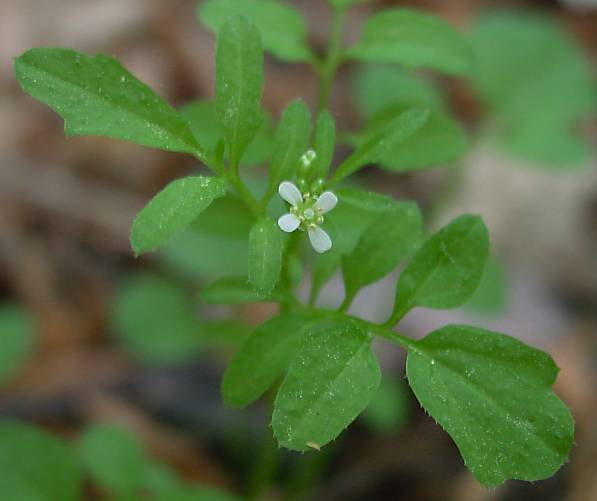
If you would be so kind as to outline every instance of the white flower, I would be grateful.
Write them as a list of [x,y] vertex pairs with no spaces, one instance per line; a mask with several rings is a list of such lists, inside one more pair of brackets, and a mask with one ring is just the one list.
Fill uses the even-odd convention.
[[279,218],[278,223],[279,227],[284,231],[289,233],[299,229],[308,233],[311,244],[315,251],[319,253],[323,253],[331,249],[332,242],[329,236],[320,226],[324,221],[323,215],[333,209],[336,205],[338,200],[335,194],[329,191],[324,192],[318,197],[311,195],[308,193],[301,194],[296,185],[288,181],[284,181],[279,186],[278,192],[282,198],[291,205],[290,211]]

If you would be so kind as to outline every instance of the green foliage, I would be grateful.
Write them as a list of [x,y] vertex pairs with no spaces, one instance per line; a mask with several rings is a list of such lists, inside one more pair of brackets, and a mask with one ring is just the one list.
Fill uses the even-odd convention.
[[363,233],[352,253],[344,258],[343,265],[343,274],[347,297],[352,296],[361,288],[382,278],[395,269],[401,261],[414,251],[419,244],[422,231],[422,221],[420,212],[415,203],[401,203],[381,214]]
[[131,495],[140,490],[143,484],[143,477],[145,465],[144,453],[135,436],[123,429],[109,424],[96,424],[87,428],[80,439],[80,450],[82,459],[94,483],[99,486],[116,495],[124,496]]
[[311,133],[311,115],[309,110],[302,100],[296,100],[287,106],[282,115],[275,136],[274,147],[269,169],[270,181],[269,195],[279,186],[279,182],[290,178],[298,167],[300,157],[308,147]]
[[304,338],[303,345],[293,361],[276,397],[272,422],[274,433],[279,443],[289,449],[301,451],[320,448],[336,438],[366,407],[375,393],[381,378],[378,362],[371,350],[371,335],[358,324],[348,321],[331,321],[315,325]]
[[262,395],[288,367],[300,346],[305,330],[313,320],[311,317],[299,314],[285,314],[273,318],[260,325],[250,336],[228,366],[223,379],[222,392],[225,401],[229,406],[240,407],[248,405]]
[[460,306],[473,295],[480,282],[489,250],[489,239],[486,227],[479,216],[465,215],[459,217],[433,235],[416,253],[401,275],[397,287],[393,318],[399,319],[414,307],[418,306],[439,309],[450,309]]
[[[334,18],[327,53],[319,58],[307,47],[305,22],[290,6],[271,0],[209,0],[198,7],[201,20],[217,32],[215,101],[197,101],[176,112],[108,56],[85,56],[65,49],[32,49],[14,62],[17,78],[26,91],[51,106],[65,118],[67,133],[105,135],[193,155],[214,170],[216,177],[193,176],[172,182],[143,209],[132,225],[131,242],[136,255],[163,247],[160,259],[182,279],[199,278],[209,284],[200,294],[204,303],[229,305],[262,301],[278,303],[280,312],[246,337],[247,327],[236,321],[201,322],[187,291],[175,280],[140,274],[128,278],[115,296],[112,327],[128,351],[149,363],[177,363],[195,356],[206,342],[244,343],[227,368],[221,388],[226,403],[237,408],[250,404],[272,388],[277,391],[271,425],[279,444],[295,451],[318,449],[333,440],[376,398],[365,419],[377,430],[387,431],[404,419],[403,394],[394,386],[382,386],[378,362],[370,347],[377,335],[408,349],[407,376],[420,403],[451,435],[472,472],[485,485],[494,486],[509,478],[535,480],[549,476],[566,460],[574,434],[570,413],[551,390],[558,370],[549,356],[504,335],[464,326],[445,326],[418,342],[391,330],[413,307],[456,308],[471,299],[483,275],[490,288],[500,282],[487,261],[490,237],[479,216],[461,215],[421,244],[421,216],[415,205],[353,187],[335,187],[364,166],[375,164],[395,172],[454,162],[466,149],[466,136],[429,80],[406,70],[419,67],[456,75],[469,72],[471,49],[461,34],[437,18],[408,9],[385,10],[367,19],[361,40],[346,51],[341,45],[345,9],[360,0],[330,0]],[[575,47],[551,21],[524,16],[517,20],[503,14],[478,23],[473,37],[478,67],[471,79],[487,107],[496,111],[499,131],[516,150],[561,160],[579,156],[579,143],[570,130],[596,104],[591,79]],[[183,484],[173,471],[145,457],[135,438],[108,425],[88,429],[81,441],[84,460],[96,485],[118,499],[232,499],[225,493]],[[12,423],[0,424],[0,491],[10,493],[11,501],[77,501],[81,478],[68,449],[37,431]],[[275,129],[261,105],[264,48],[282,60],[309,62],[320,78],[320,98],[313,138],[311,112],[301,99],[288,105]],[[355,83],[355,99],[365,122],[364,130],[337,135],[356,149],[332,173],[337,125],[327,109],[334,72],[348,58],[403,66],[367,66]],[[390,273],[410,257],[398,279],[393,315],[382,325],[344,314],[358,290]],[[9,310],[7,332],[16,332],[0,367],[0,378],[11,372],[28,348],[26,320]],[[341,265],[347,294],[336,312],[315,307],[320,289]],[[300,235],[320,227],[330,234],[332,248],[317,256],[311,269],[303,267]],[[269,161],[268,183],[251,182],[238,167]],[[281,195],[294,208],[279,224],[275,222],[287,208],[280,197],[272,198],[282,180],[294,182]],[[307,305],[295,292],[310,270],[312,287]],[[303,229],[286,239],[283,230]]]
[[251,230],[249,237],[249,258],[248,271],[249,281],[257,293],[263,296],[270,294],[278,282],[282,265],[282,258],[284,242],[283,234],[279,229],[274,221],[267,217],[258,221]]
[[91,56],[63,48],[35,48],[15,59],[15,74],[22,88],[29,94],[49,106],[64,118],[66,135],[97,135],[121,139],[156,148],[192,154],[203,160],[205,156],[201,147],[180,115],[149,88],[133,76],[113,58],[102,54]]
[[32,349],[34,341],[34,337],[32,321],[28,314],[19,306],[11,304],[0,304],[0,339],[2,348],[0,351],[0,381],[6,380],[12,377],[18,370],[24,362]]
[[113,303],[112,322],[113,331],[127,351],[143,361],[156,364],[169,364],[190,359],[196,356],[204,344],[201,324],[195,314],[193,304],[186,290],[174,282],[148,274],[140,273],[129,276],[121,285]]
[[248,281],[246,277],[226,277],[217,280],[201,291],[201,299],[207,303],[212,304],[236,304],[266,301],[275,301],[280,297],[274,293],[267,296],[261,296]]
[[29,425],[3,419],[0,423],[0,490],[3,499],[14,501],[79,501],[81,494],[82,481],[80,469],[75,455],[62,440]]
[[385,10],[372,16],[366,22],[361,40],[347,51],[347,55],[353,58],[369,61],[398,63],[409,68],[428,68],[454,75],[460,75],[469,71],[471,60],[471,52],[467,39],[448,24],[435,17],[407,8]]
[[430,334],[408,352],[407,373],[410,385],[422,406],[454,439],[468,467],[479,481],[489,487],[494,487],[508,479],[537,480],[551,476],[566,460],[572,443],[574,423],[569,411],[551,389],[557,375],[558,369],[550,356],[505,335],[467,326],[447,326]]
[[131,245],[134,252],[138,255],[142,253],[155,250],[163,245],[174,236],[191,224],[196,217],[208,207],[214,199],[224,196],[226,191],[226,185],[221,179],[210,177],[196,176],[180,179],[172,182],[152,199],[134,220],[131,232]]
[[369,164],[378,162],[397,145],[408,138],[423,126],[429,118],[429,111],[424,109],[411,109],[401,113],[388,122],[374,134],[373,134],[348,157],[337,169],[331,181],[336,182],[352,174],[362,167]]
[[442,102],[442,98],[437,90],[428,80],[398,68],[387,66],[366,66],[357,76],[354,87],[354,94],[362,114],[366,120],[365,128],[361,131],[348,135],[351,146],[358,147],[377,134],[395,117],[409,108],[424,107],[430,110],[429,118],[421,128],[403,141],[395,145],[381,156],[379,160],[380,166],[391,171],[404,171],[434,166],[451,162],[457,159],[465,152],[467,145],[466,133],[445,108]]
[[595,92],[595,79],[579,45],[556,20],[549,17],[525,12],[498,11],[478,19],[472,32],[472,42],[476,54],[474,70],[471,74],[473,86],[484,104],[491,109],[497,125],[498,139],[508,150],[521,157],[542,165],[561,167],[571,166],[588,159],[591,153],[589,146],[575,131],[580,120],[591,116],[597,108],[597,96]]
[[186,277],[197,277],[208,281],[225,276],[232,276],[247,275],[248,251],[248,240],[249,232],[255,221],[251,213],[241,199],[231,196],[214,200],[205,211],[201,213],[189,227],[163,247],[162,251],[158,254],[166,265]]
[[210,0],[199,5],[198,14],[201,21],[215,32],[219,32],[224,23],[233,16],[242,15],[251,21],[258,29],[262,36],[264,49],[270,52],[278,58],[285,61],[308,61],[313,57],[306,41],[307,29],[303,18],[295,9],[282,2],[273,0]]
[[230,162],[233,166],[238,164],[262,123],[261,98],[263,83],[263,52],[260,35],[256,27],[244,17],[236,16],[226,21],[218,32],[216,54],[216,108],[220,124],[224,130],[230,153]]
[[[225,135],[223,127],[219,124],[215,101],[196,100],[182,108],[179,113],[187,122],[196,138],[201,141],[205,148],[211,156],[215,156],[216,147],[220,140],[224,139]],[[261,125],[253,139],[249,144],[240,161],[241,165],[251,166],[264,164],[270,158],[273,146],[273,128],[272,121],[267,113],[263,111],[263,117]]]
[[316,125],[314,144],[314,149],[317,155],[313,169],[312,178],[326,179],[327,175],[333,160],[336,138],[336,126],[333,116],[327,111],[322,111],[318,117]]

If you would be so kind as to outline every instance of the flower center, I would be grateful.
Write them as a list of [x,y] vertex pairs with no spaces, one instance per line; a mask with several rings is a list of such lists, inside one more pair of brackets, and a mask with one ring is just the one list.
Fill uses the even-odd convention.
[[304,200],[295,207],[291,207],[290,212],[298,217],[301,223],[299,229],[304,230],[323,224],[324,218],[320,211],[315,206],[317,199],[316,197],[312,196],[308,193],[302,195]]

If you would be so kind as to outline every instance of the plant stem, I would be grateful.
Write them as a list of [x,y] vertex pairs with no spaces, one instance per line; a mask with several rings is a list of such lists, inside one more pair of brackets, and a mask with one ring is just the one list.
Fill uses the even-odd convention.
[[344,299],[338,311],[341,312],[346,312],[350,307],[354,298],[356,295],[357,291],[347,291]]
[[260,204],[243,182],[239,175],[237,166],[236,170],[233,168],[226,172],[226,176],[225,177],[231,187],[232,186],[256,218],[260,218],[263,213],[263,210]]
[[332,85],[335,73],[342,60],[341,53],[341,45],[346,9],[345,7],[334,8],[331,33],[325,58],[322,64],[316,68],[319,75],[319,89],[318,110],[321,111],[329,107],[329,103]]

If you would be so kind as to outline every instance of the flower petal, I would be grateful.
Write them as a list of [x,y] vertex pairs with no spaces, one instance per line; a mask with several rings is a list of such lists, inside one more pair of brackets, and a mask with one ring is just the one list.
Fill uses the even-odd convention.
[[295,207],[302,201],[302,197],[300,192],[294,183],[287,181],[283,181],[279,186],[278,190],[279,194],[284,200],[290,204]]
[[319,253],[324,253],[331,249],[332,245],[332,242],[329,236],[324,230],[319,227],[308,228],[308,233],[311,244],[315,251]]
[[327,191],[320,196],[315,204],[315,207],[320,210],[323,214],[328,212],[335,208],[338,202],[337,196],[333,192]]
[[300,223],[300,219],[296,215],[288,213],[289,214],[285,214],[278,219],[278,226],[285,232],[289,233],[295,231],[299,227]]

